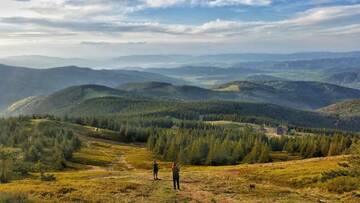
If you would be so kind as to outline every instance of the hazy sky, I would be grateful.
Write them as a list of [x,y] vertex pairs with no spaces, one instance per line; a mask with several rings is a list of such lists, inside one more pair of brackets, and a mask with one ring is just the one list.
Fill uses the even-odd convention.
[[73,57],[114,56],[136,54],[210,54],[236,52],[271,52],[326,51],[344,51],[360,49],[360,0],[0,0],[0,56],[32,54]]

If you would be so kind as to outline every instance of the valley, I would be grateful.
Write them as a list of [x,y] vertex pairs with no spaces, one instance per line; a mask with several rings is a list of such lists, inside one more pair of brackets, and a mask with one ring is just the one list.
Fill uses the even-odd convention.
[[0,0],[0,203],[360,203],[360,0],[111,0]]
[[[140,68],[136,70],[100,70],[73,66],[45,69],[24,68],[0,65],[1,114],[0,123],[0,202],[210,202],[358,202],[360,195],[359,165],[360,95],[356,80],[341,79],[333,80],[334,75],[358,70],[357,52],[348,57],[320,58],[321,54],[310,59],[307,55],[282,56],[288,60],[250,61],[235,62],[218,67],[214,64],[189,64],[182,66],[163,68]],[[172,164],[175,160],[180,168],[181,191],[174,190],[172,184]],[[155,158],[158,162],[160,180],[153,180],[152,173]],[[168,60],[186,60],[186,56],[173,56]],[[156,56],[144,56],[143,60],[158,60]],[[224,60],[236,57],[224,54]],[[213,57],[207,56],[200,60],[209,60]],[[300,59],[288,59],[296,56]]]

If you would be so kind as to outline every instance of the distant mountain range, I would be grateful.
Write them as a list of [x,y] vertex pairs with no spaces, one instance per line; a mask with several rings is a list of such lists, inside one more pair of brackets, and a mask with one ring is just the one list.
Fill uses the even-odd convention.
[[306,81],[255,81],[251,82],[247,81],[239,81],[237,82],[233,82],[217,86],[215,90],[236,93],[241,97],[242,96],[249,100],[283,105],[294,108],[307,109],[314,109],[331,104],[338,101],[342,101],[348,99],[355,99],[360,98],[360,90],[352,89],[326,83]]
[[346,76],[349,74],[360,73],[360,57],[347,57],[345,58],[337,58],[317,59],[305,60],[283,61],[257,61],[236,63],[228,66],[202,65],[187,65],[175,68],[150,68],[145,70],[147,71],[177,78],[184,78],[198,85],[212,85],[225,83],[233,81],[246,80],[291,80],[316,81],[344,85],[348,87],[356,88],[360,87],[359,82],[357,77]]
[[4,65],[0,65],[0,109],[3,108],[16,101],[31,96],[47,95],[53,92],[70,86],[88,84],[92,84],[105,85],[111,87],[115,87],[121,84],[132,82],[161,81],[175,83],[182,83],[180,79],[175,79],[157,74],[138,71],[122,70],[95,70],[88,68],[83,68],[72,66],[48,69],[33,69],[20,67],[16,67]]
[[[41,104],[48,99],[55,92],[73,86],[80,86],[89,84],[94,85],[106,86],[106,88],[117,88],[110,91],[116,91],[116,96],[125,94],[131,97],[159,98],[169,100],[195,101],[216,100],[225,100],[268,103],[277,104],[293,108],[312,110],[346,100],[360,99],[360,90],[351,88],[360,88],[360,52],[350,52],[346,53],[320,53],[278,54],[234,54],[216,55],[222,59],[218,61],[234,58],[241,58],[254,59],[255,56],[262,57],[262,61],[251,61],[236,63],[227,66],[205,65],[186,65],[173,68],[151,68],[135,70],[97,70],[73,66],[45,69],[35,69],[4,65],[0,65],[0,110],[16,102],[10,109],[10,112],[18,112],[18,108],[25,112],[35,109],[41,113],[42,109],[34,106]],[[115,60],[151,61],[156,62],[160,56],[155,55],[147,56],[131,56],[116,58]],[[167,60],[171,62],[180,59],[184,60],[188,57],[203,58],[213,58],[216,56],[201,56],[171,55]],[[63,63],[61,58],[35,56],[46,63],[47,59],[56,63]],[[32,63],[33,56],[19,57],[13,57],[8,59]],[[273,57],[273,61],[264,61],[268,57]],[[101,96],[115,96],[101,93]],[[275,59],[288,59],[285,61],[279,61]],[[82,59],[71,59],[75,62]],[[96,91],[103,92],[102,88]],[[301,60],[291,60],[296,58]]]
[[[70,87],[45,96],[30,97],[13,103],[7,110],[7,115],[56,113],[65,112],[70,108],[92,98],[115,97],[119,97],[131,99],[159,99],[173,101],[209,101],[220,100],[265,103],[271,103],[299,109],[316,109],[341,101],[352,99],[360,99],[360,90],[352,89],[324,83],[316,82],[294,81],[238,81],[217,86],[212,89],[207,89],[199,87],[184,85],[178,86],[163,82],[128,83],[121,85],[116,89],[104,86],[94,85],[85,85]],[[85,107],[77,106],[79,110]]]
[[216,100],[237,100],[238,96],[235,94],[223,92],[216,91],[199,87],[186,85],[180,86],[176,86],[169,83],[157,82],[148,82],[146,83],[130,83],[119,86],[118,89],[122,90],[138,95],[143,95],[145,96],[159,98],[175,100],[195,101]]
[[175,67],[180,65],[189,64],[205,63],[212,64],[217,63],[230,64],[249,61],[282,61],[305,60],[352,57],[360,57],[360,51],[355,51],[353,52],[310,52],[286,54],[249,53],[234,53],[210,55],[201,55],[197,56],[193,55],[137,55],[121,56],[113,58],[101,59],[68,58],[54,57],[35,55],[15,56],[7,57],[0,59],[1,63],[16,66],[23,66],[37,68],[46,68],[60,66],[71,66],[69,65],[102,68],[115,68],[131,66],[132,67]]
[[175,86],[168,83],[148,82],[150,83],[133,83],[121,85],[119,89],[145,96],[157,97],[170,99],[191,100],[223,100],[246,101],[279,104],[293,108],[306,109],[316,109],[340,101],[348,99],[355,99],[360,98],[360,90],[353,89],[325,83],[304,81],[236,81],[216,86],[212,89],[208,89],[192,86]]
[[79,58],[67,58],[55,57],[36,55],[24,55],[22,56],[13,56],[2,58],[0,59],[0,63],[9,65],[14,66],[26,67],[37,68],[43,68],[43,69],[55,67],[71,66],[92,67],[96,67],[101,64],[97,64],[96,60],[87,59]]
[[335,73],[328,76],[325,79],[327,82],[343,86],[348,87],[360,89],[360,68],[359,71],[349,72],[345,72]]
[[160,99],[155,97],[146,97],[135,95],[125,91],[96,85],[84,85],[67,88],[44,97],[38,97],[20,101],[12,105],[9,109],[8,115],[27,114],[52,114],[62,116],[66,115],[71,116],[101,116],[107,115],[130,116],[138,115],[147,116],[156,115],[176,117],[180,119],[187,115],[195,116],[220,114],[223,115],[237,115],[243,119],[250,120],[277,123],[285,122],[289,124],[299,126],[320,128],[324,127],[329,128],[336,128],[335,123],[341,123],[341,129],[350,130],[356,130],[360,129],[360,119],[354,119],[351,125],[334,116],[315,112],[298,110],[273,104],[227,101],[191,101],[169,100]]
[[264,74],[254,74],[256,75],[251,75],[245,78],[247,79],[244,80],[251,81],[283,81],[281,80],[287,81],[287,79],[283,78],[270,75]]

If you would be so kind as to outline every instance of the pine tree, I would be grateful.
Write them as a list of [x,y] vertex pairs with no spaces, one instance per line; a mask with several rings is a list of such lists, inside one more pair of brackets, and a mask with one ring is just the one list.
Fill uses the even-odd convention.
[[265,163],[270,161],[270,150],[268,146],[263,144],[261,147],[261,152],[259,157],[258,160],[259,163]]
[[238,162],[242,161],[244,158],[245,154],[244,149],[242,145],[242,143],[240,140],[237,144],[236,142],[236,145],[233,151],[232,155],[233,159],[237,161]]
[[252,149],[249,154],[247,154],[244,160],[247,163],[256,163],[261,152],[261,145],[260,141],[257,140],[254,145]]
[[338,155],[339,154],[338,150],[339,142],[338,144],[337,140],[332,139],[331,143],[330,144],[329,149],[328,156]]
[[354,142],[351,147],[351,155],[349,159],[350,164],[351,162],[352,167],[351,169],[353,174],[357,176],[360,176],[360,141],[356,141],[358,142]]

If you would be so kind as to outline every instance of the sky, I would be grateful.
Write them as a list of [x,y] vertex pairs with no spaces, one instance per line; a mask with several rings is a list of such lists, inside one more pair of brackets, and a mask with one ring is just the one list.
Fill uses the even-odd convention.
[[191,54],[195,55],[229,53],[280,53],[318,51],[345,51],[360,50],[360,0],[0,0],[0,57],[18,55],[43,55],[65,57],[112,57],[124,55],[163,54]]

